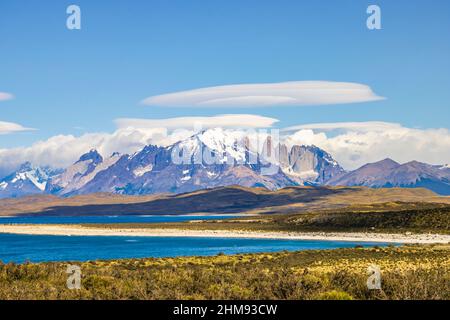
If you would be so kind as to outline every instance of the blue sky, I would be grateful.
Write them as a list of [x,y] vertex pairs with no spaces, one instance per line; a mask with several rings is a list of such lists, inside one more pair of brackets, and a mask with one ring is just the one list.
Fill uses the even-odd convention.
[[[0,149],[27,145],[60,134],[80,135],[89,132],[111,132],[115,130],[114,118],[165,118],[183,116],[205,116],[230,113],[230,108],[171,108],[140,105],[140,101],[148,96],[217,85],[313,80],[354,82],[370,86],[375,93],[388,99],[375,102],[320,106],[245,108],[233,109],[232,113],[258,114],[279,119],[278,126],[283,127],[312,123],[350,121],[382,121],[399,123],[410,128],[449,128],[450,110],[450,2],[446,0],[357,1],[353,0],[332,1],[202,0],[100,1],[84,0],[62,1],[22,1],[2,0],[0,6],[0,91],[14,94],[14,99],[0,102],[0,121],[14,122],[37,130],[0,136]],[[366,9],[369,4],[378,4],[382,11],[382,30],[369,31],[366,27]],[[66,7],[71,4],[79,4],[82,14],[82,30],[66,29]]]

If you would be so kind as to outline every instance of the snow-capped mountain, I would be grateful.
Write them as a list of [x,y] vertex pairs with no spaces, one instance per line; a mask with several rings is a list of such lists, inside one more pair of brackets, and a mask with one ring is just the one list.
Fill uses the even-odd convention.
[[405,187],[407,188],[422,187],[429,189],[439,194],[446,195],[450,195],[450,169],[445,166],[436,166],[414,161],[409,162],[404,164],[400,164],[390,159],[386,159],[378,162],[367,164],[358,169],[336,177],[329,180],[326,184],[334,185],[357,186],[365,186],[378,188],[385,187]]
[[26,195],[39,194],[44,193],[48,182],[50,178],[59,172],[46,167],[34,167],[28,161],[20,166],[17,170],[6,177],[0,180],[0,198],[14,197],[18,197]]
[[91,150],[91,151],[81,156],[79,160],[59,174],[51,178],[45,189],[49,193],[64,195],[69,195],[76,192],[96,177],[97,174],[102,171],[107,169],[120,159],[120,154],[115,153],[110,157],[105,159],[95,150]]
[[[111,192],[127,194],[144,194],[166,192],[174,192],[179,193],[220,186],[233,185],[240,185],[248,187],[262,186],[271,190],[293,185],[321,183],[326,178],[342,173],[343,169],[324,151],[316,147],[292,147],[285,156],[286,160],[281,165],[279,160],[267,154],[269,139],[259,147],[248,138],[239,132],[216,129],[208,129],[167,147],[148,146],[131,156],[125,155],[116,160],[106,168],[97,171],[95,177],[78,187],[70,190],[70,194],[84,194],[96,192]],[[60,193],[68,194],[66,185]],[[282,150],[289,150],[284,145]]]
[[35,168],[29,163],[24,164],[15,172],[0,181],[0,198],[43,193],[65,196],[103,192],[138,195],[167,192],[180,193],[221,186],[238,185],[249,187],[264,187],[272,190],[294,185],[333,185],[383,187],[424,187],[441,194],[450,194],[450,165],[435,166],[413,161],[402,165],[389,159],[367,165],[348,173],[325,151],[315,146],[288,145],[273,141],[271,136],[260,137],[246,136],[241,132],[218,129],[208,129],[167,147],[149,145],[132,155],[123,155],[115,153],[105,159],[95,149],[83,155],[75,163],[64,170],[56,172],[46,168]]

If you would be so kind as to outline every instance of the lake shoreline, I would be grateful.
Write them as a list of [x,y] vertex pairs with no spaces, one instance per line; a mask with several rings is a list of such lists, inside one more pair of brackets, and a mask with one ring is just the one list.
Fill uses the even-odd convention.
[[129,228],[119,228],[109,229],[105,228],[85,227],[78,225],[0,225],[0,233],[13,234],[40,235],[69,236],[117,236],[140,237],[192,237],[215,238],[236,238],[259,239],[298,240],[339,241],[360,242],[372,242],[406,244],[445,244],[450,243],[450,235],[434,234],[412,234],[406,233],[402,234],[362,232],[278,232],[272,231],[216,230],[159,229]]

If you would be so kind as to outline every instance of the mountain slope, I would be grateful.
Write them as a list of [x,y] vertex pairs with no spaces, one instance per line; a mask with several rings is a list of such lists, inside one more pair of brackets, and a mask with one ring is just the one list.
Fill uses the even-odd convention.
[[435,166],[415,161],[409,162],[404,164],[400,164],[390,159],[386,159],[378,162],[364,165],[360,168],[337,177],[330,179],[326,182],[328,185],[365,186],[376,188],[391,187],[403,187],[408,188],[423,187],[431,190],[439,194],[446,195],[450,195],[450,169],[444,166]]
[[91,150],[91,151],[81,156],[80,159],[71,166],[66,169],[60,174],[52,178],[46,188],[46,192],[56,194],[65,195],[69,195],[75,192],[81,188],[94,178],[100,172],[107,169],[119,160],[120,155],[116,153],[109,158],[105,159],[95,150]]
[[6,177],[0,180],[0,198],[6,198],[11,197],[13,198],[28,195],[44,193],[48,182],[57,172],[47,167],[43,168],[37,167],[33,167],[28,161],[20,166],[18,170],[12,173]]

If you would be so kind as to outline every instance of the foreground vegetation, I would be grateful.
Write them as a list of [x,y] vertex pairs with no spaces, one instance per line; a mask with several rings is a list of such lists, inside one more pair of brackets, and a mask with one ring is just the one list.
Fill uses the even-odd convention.
[[[134,259],[77,263],[82,269],[82,287],[79,291],[66,289],[66,273],[67,263],[17,264],[0,264],[0,299],[450,299],[450,245],[431,245],[429,246],[378,247],[367,249],[360,248],[314,251],[286,252],[263,254],[220,255],[211,257],[187,257],[156,259]],[[381,268],[382,290],[368,290],[366,285],[367,277],[367,267],[373,263]]]

